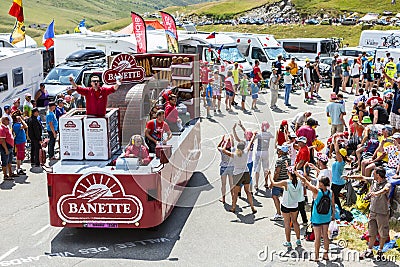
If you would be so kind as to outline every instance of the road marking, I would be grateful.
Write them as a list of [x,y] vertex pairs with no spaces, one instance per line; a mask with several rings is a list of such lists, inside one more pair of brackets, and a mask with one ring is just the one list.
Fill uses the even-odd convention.
[[0,256],[0,261],[1,261],[7,257],[19,248],[17,245],[16,247],[15,247],[11,249],[7,252],[4,254]]
[[45,226],[40,229],[31,235],[34,236],[35,236],[41,233],[46,230],[46,229],[50,227],[49,223],[48,225]]

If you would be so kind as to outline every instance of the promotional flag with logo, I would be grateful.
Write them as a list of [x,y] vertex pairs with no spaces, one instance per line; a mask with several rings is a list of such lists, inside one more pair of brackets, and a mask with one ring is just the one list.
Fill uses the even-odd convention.
[[19,42],[24,40],[25,38],[25,29],[24,22],[22,22],[16,21],[12,32],[10,36],[10,43],[15,44]]
[[179,52],[178,43],[178,38],[175,20],[172,15],[162,11],[159,11],[161,15],[166,35],[168,45],[168,49],[170,53],[177,53]]
[[54,19],[48,26],[45,33],[43,37],[43,44],[46,48],[46,50],[47,50],[54,45],[54,41],[53,39],[55,35],[54,26]]
[[138,14],[134,12],[131,12],[133,27],[134,32],[137,43],[137,53],[146,53],[147,51],[146,29],[146,26],[143,18]]

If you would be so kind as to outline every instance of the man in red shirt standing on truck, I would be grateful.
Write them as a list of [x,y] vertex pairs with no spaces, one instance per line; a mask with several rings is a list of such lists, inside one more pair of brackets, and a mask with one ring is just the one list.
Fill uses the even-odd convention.
[[121,84],[120,78],[117,77],[116,85],[111,87],[100,87],[100,78],[97,76],[91,76],[91,83],[92,87],[84,88],[85,87],[80,87],[75,83],[74,78],[70,75],[69,79],[72,86],[72,89],[68,91],[69,95],[74,91],[86,97],[86,114],[98,117],[102,117],[106,115],[107,102],[108,96],[118,90],[118,89]]
[[[149,148],[149,152],[151,153],[155,153],[155,149],[158,143],[159,144],[163,144],[165,145],[172,137],[172,133],[168,125],[165,121],[165,114],[164,110],[158,110],[157,112],[156,119],[151,120],[146,123],[145,136],[145,141]],[[164,133],[165,131],[168,135],[166,139],[164,139]]]

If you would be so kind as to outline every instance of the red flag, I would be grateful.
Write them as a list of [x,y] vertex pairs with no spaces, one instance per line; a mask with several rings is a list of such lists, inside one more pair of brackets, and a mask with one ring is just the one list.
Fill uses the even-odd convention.
[[9,15],[16,17],[19,22],[24,22],[24,17],[23,13],[22,0],[14,0],[12,5],[8,13],[9,13]]
[[161,11],[159,11],[161,15],[167,39],[168,47],[170,53],[178,53],[178,38],[175,20],[171,15],[165,12]]
[[131,12],[132,21],[133,25],[133,30],[136,38],[137,44],[137,53],[146,53],[147,51],[146,29],[146,26],[144,20],[141,16],[134,12]]
[[215,32],[211,32],[213,33],[210,33],[209,37],[208,35],[206,39],[214,39],[215,37]]

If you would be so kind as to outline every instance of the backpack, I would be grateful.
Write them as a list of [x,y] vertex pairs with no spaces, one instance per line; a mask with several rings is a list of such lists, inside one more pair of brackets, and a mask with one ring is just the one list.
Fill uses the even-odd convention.
[[320,214],[324,215],[328,214],[331,208],[332,203],[331,199],[328,194],[326,194],[320,189],[323,195],[322,196],[316,207],[317,213]]
[[251,70],[250,74],[249,72],[249,77],[252,78],[254,78],[254,70]]
[[354,218],[353,214],[349,211],[344,209],[342,209],[342,212],[340,216],[340,220],[344,221],[351,222]]

